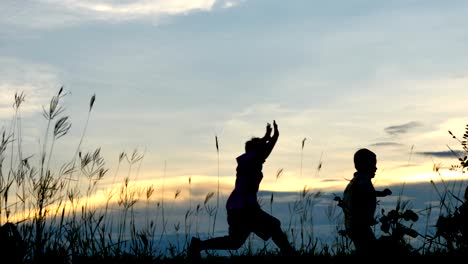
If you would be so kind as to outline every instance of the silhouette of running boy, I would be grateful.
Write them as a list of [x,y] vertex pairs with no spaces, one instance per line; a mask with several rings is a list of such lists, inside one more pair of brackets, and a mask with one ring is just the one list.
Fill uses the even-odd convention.
[[393,193],[387,188],[382,191],[376,191],[371,180],[375,175],[377,168],[377,161],[376,154],[367,149],[363,148],[358,150],[354,155],[354,162],[356,171],[344,191],[343,198],[343,208],[345,220],[345,226],[347,234],[354,244],[356,251],[356,255],[372,255],[375,251],[376,238],[371,227],[377,223],[375,216],[377,197],[385,197]]
[[254,137],[245,143],[245,153],[237,157],[237,169],[235,187],[231,193],[226,203],[227,215],[227,221],[229,226],[228,235],[204,240],[194,237],[192,238],[188,253],[191,260],[200,259],[200,251],[209,249],[216,250],[235,250],[240,248],[244,244],[248,237],[252,232],[265,241],[271,238],[281,251],[282,255],[291,255],[294,251],[288,240],[286,234],[282,231],[280,221],[276,218],[262,210],[257,200],[257,193],[263,177],[262,168],[265,161],[270,154],[278,139],[279,135],[278,126],[274,119],[273,124],[274,132],[271,136],[272,129],[269,122],[266,127],[266,133],[262,138]]

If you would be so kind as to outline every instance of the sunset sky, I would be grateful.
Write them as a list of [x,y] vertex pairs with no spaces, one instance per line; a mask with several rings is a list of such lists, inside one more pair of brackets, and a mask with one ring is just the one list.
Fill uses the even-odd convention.
[[[468,120],[466,93],[468,86],[468,3],[464,1],[375,1],[363,0],[341,1],[218,0],[43,0],[31,1],[1,0],[0,6],[0,116],[2,127],[8,130],[14,113],[12,106],[15,92],[27,95],[21,109],[24,156],[36,155],[43,141],[46,123],[41,110],[62,85],[67,94],[63,99],[66,115],[70,116],[72,127],[69,134],[57,141],[52,162],[57,166],[73,157],[86,123],[90,97],[95,94],[96,99],[80,150],[86,152],[100,147],[109,171],[100,186],[108,187],[113,183],[120,183],[130,174],[133,183],[164,188],[172,196],[179,189],[181,200],[188,197],[189,178],[194,198],[202,201],[207,192],[216,190],[219,179],[224,199],[234,184],[236,157],[243,153],[245,141],[254,136],[263,136],[267,123],[276,120],[280,131],[279,141],[265,165],[261,190],[298,191],[306,186],[314,190],[341,191],[354,172],[352,157],[356,150],[363,147],[373,150],[378,155],[378,170],[374,183],[377,187],[408,182],[447,179],[458,176],[442,170],[440,175],[433,171],[434,164],[444,167],[459,163],[448,149],[460,150],[460,145],[449,136],[448,129],[461,138]],[[145,157],[127,174],[128,165],[116,171],[120,152],[131,154],[135,149]],[[216,148],[215,136],[219,144],[219,153]]]

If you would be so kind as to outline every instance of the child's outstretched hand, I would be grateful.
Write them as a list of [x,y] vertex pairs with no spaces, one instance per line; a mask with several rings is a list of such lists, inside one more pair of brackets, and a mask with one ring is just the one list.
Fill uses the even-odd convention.
[[271,136],[272,128],[270,123],[267,123],[266,130],[266,137],[269,138]]
[[383,194],[384,196],[388,196],[392,194],[392,191],[389,189],[387,188],[383,190]]
[[274,130],[276,133],[278,131],[278,127],[276,122],[277,121],[273,120],[273,124]]

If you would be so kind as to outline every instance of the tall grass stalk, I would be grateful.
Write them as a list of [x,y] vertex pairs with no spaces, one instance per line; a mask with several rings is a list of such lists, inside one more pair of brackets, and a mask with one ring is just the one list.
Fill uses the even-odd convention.
[[[38,258],[43,254],[44,247],[47,240],[47,235],[44,231],[46,218],[48,213],[47,207],[55,202],[55,196],[62,190],[63,186],[61,182],[61,175],[54,175],[49,169],[49,165],[50,158],[53,154],[53,148],[55,141],[67,133],[71,125],[67,121],[67,117],[63,117],[59,118],[64,111],[65,109],[60,103],[60,99],[64,96],[63,91],[63,87],[61,87],[56,95],[52,97],[48,109],[43,108],[43,115],[47,121],[46,134],[45,132],[40,161],[40,172],[39,179],[32,178],[33,191],[37,210],[34,216],[35,226],[35,230],[34,257]],[[48,154],[47,152],[49,132],[52,121],[58,118],[60,119],[56,122],[52,136],[52,143]],[[49,157],[47,164],[45,164],[46,157]]]
[[302,180],[303,161],[303,155],[305,144],[306,138],[304,138],[301,143],[301,151],[300,166],[300,176]]
[[[21,189],[21,194],[15,195],[16,199],[15,206],[17,212],[18,204],[25,199],[26,195],[26,190],[24,182],[25,180],[25,171],[23,170],[23,166],[27,166],[27,157],[25,162],[23,161],[22,144],[22,135],[21,112],[21,105],[25,100],[25,96],[24,92],[18,93],[16,92],[14,96],[14,102],[13,107],[15,112],[13,120],[12,130],[11,134],[16,133],[17,149],[17,153],[18,155],[16,160],[18,164],[17,170],[14,176],[16,183],[17,187]],[[11,150],[11,159],[10,168],[14,168],[14,162],[13,162],[15,154],[14,153],[14,148],[12,145]],[[23,206],[22,211],[25,212],[25,203],[20,203],[24,205]],[[8,194],[4,196],[7,198]],[[7,223],[9,220],[7,216]],[[1,225],[1,218],[0,223]],[[4,202],[7,203],[7,201]]]
[[220,185],[220,181],[219,176],[220,178],[219,167],[219,149],[218,138],[219,137],[215,136],[215,143],[217,154],[217,192],[216,207],[214,213],[213,225],[212,230],[212,234],[214,237],[216,222],[217,215],[219,208],[219,199]]
[[[192,197],[191,181],[191,177],[188,178],[189,194],[189,207],[185,214],[184,221],[185,238],[186,243],[189,243],[190,239],[189,238],[191,235],[191,222],[193,213],[192,208]],[[188,246],[188,244],[185,245]]]
[[165,198],[165,182],[167,165],[166,161],[164,161],[163,178],[162,184],[161,207],[162,225],[162,230],[160,235],[159,244],[160,245],[161,245],[163,237],[164,237],[166,231],[166,227],[167,223],[165,216],[165,208],[164,204]]
[[[94,93],[91,97],[87,114],[87,116],[82,132],[80,139],[73,156],[71,162],[71,167],[75,167],[76,158],[81,150],[81,146],[85,137],[90,118],[91,114],[91,112],[95,103],[96,97]],[[79,186],[80,180],[78,176],[77,179],[73,179],[73,171],[70,176],[70,177],[69,181],[74,180],[76,181],[76,186]]]

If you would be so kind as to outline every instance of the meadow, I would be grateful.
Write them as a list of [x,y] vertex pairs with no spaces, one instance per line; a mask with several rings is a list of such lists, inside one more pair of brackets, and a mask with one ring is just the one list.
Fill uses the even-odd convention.
[[[88,123],[96,99],[94,95],[90,98],[87,119],[82,129],[81,139],[75,149],[70,149],[73,158],[57,167],[52,165],[56,144],[65,138],[71,127],[71,122],[62,103],[65,93],[61,87],[43,110],[45,129],[39,153],[31,156],[24,156],[22,138],[21,107],[25,99],[25,94],[16,92],[13,103],[14,113],[10,126],[2,131],[0,147],[0,224],[9,229],[9,240],[2,239],[0,245],[1,255],[23,263],[187,263],[187,247],[192,236],[216,236],[215,224],[224,221],[224,204],[219,203],[219,189],[206,194],[203,201],[193,201],[185,208],[178,208],[182,213],[183,219],[173,219],[174,203],[180,194],[177,190],[168,201],[164,195],[156,197],[156,189],[152,186],[138,188],[132,185],[130,175],[139,171],[144,152],[119,153],[116,171],[125,166],[127,170],[118,188],[108,191],[103,205],[96,206],[91,198],[95,193],[104,177],[109,177],[109,171],[99,146],[88,152],[82,152],[81,144],[86,136]],[[447,182],[429,183],[439,196],[439,202],[417,211],[412,209],[404,199],[398,199],[387,208],[379,212],[379,224],[375,226],[379,233],[383,256],[413,256],[425,257],[466,255],[468,245],[465,231],[452,228],[455,222],[449,222],[450,216],[459,215],[466,185],[464,181]],[[339,206],[340,197],[311,190],[305,187],[292,202],[284,203],[290,213],[289,221],[284,225],[285,231],[298,252],[297,260],[332,262],[347,261],[347,257],[353,256],[353,246],[343,231],[342,212]],[[264,242],[252,237],[241,249],[223,254],[216,252],[204,252],[204,263],[222,263],[278,260],[279,254],[271,242]],[[314,208],[322,198],[331,201],[326,213],[334,237],[325,241],[314,230]],[[459,142],[464,151],[462,156],[454,152],[458,159],[451,168],[463,174],[468,165],[466,141],[468,136],[468,132],[460,139],[449,131],[451,137]],[[270,192],[261,192],[263,206],[272,210],[281,194]],[[434,231],[432,227],[434,219],[439,219],[439,228]],[[416,223],[425,228],[414,228]],[[19,236],[14,237],[15,227]]]

